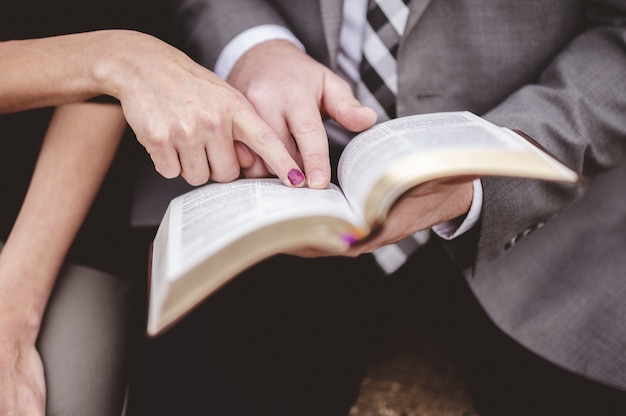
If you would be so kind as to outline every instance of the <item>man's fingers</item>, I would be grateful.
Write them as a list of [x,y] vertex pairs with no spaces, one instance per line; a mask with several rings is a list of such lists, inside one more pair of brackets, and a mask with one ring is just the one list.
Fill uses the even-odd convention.
[[242,170],[243,176],[247,178],[259,178],[271,176],[271,172],[269,172],[264,161],[257,157],[254,163],[250,166]]
[[267,168],[264,161],[247,147],[244,143],[235,140],[235,149],[243,177],[248,178],[267,177],[271,175]]
[[375,124],[377,120],[377,115],[373,109],[366,107],[362,107],[358,100],[354,96],[348,84],[343,80],[334,74],[328,73],[326,77],[322,106],[325,113],[349,131],[358,132],[365,130]]

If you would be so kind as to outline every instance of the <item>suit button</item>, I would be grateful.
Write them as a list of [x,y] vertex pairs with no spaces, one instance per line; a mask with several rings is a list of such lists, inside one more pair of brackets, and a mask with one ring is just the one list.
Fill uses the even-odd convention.
[[504,247],[505,250],[508,250],[514,246],[521,238],[525,237],[535,230],[541,228],[545,225],[545,222],[540,222],[536,224],[525,229],[506,243]]
[[512,238],[504,245],[504,251],[508,250],[514,246],[519,238],[519,236],[516,236]]

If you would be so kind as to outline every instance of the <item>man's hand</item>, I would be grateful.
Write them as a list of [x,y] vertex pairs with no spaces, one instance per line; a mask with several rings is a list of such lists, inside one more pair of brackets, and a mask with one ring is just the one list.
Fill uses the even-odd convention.
[[[322,120],[326,116],[332,118],[348,130],[356,132],[361,131],[373,125],[376,121],[376,113],[371,109],[362,107],[354,96],[348,84],[329,69],[317,62],[288,41],[280,40],[273,40],[260,43],[249,50],[238,60],[228,78],[228,82],[242,92],[253,105],[258,113],[273,129],[284,143],[292,156],[303,163],[308,186],[312,188],[326,188],[330,181],[330,167],[328,147],[328,140]],[[268,170],[258,158],[254,166],[244,170],[245,176],[264,176],[275,168],[268,163]],[[269,160],[260,155],[267,163]]]
[[472,178],[463,183],[442,181],[435,181],[416,187],[401,198],[392,209],[381,230],[371,239],[366,239],[361,243],[357,243],[342,255],[354,257],[364,253],[371,252],[385,245],[397,242],[418,232],[434,225],[449,221],[467,213],[471,205],[473,194]]
[[473,178],[464,178],[463,182],[442,180],[430,182],[412,189],[395,204],[381,229],[372,237],[356,243],[345,252],[339,253],[332,253],[312,248],[293,251],[292,254],[304,257],[316,257],[334,255],[353,257],[372,252],[385,245],[397,242],[418,232],[434,225],[449,221],[467,213],[470,208],[473,196]]
[[127,32],[120,41],[129,54],[129,59],[113,61],[115,65],[103,63],[100,68],[100,76],[112,80],[113,95],[120,99],[125,116],[140,142],[151,156],[157,171],[167,178],[173,178],[181,174],[191,185],[199,185],[211,179],[220,182],[232,181],[240,175],[240,167],[250,167],[254,162],[254,154],[259,155],[284,183],[291,186],[304,185],[304,177],[296,161],[291,157],[284,144],[268,124],[260,118],[252,106],[241,93],[214,74],[191,60],[187,55],[163,42],[139,33]]

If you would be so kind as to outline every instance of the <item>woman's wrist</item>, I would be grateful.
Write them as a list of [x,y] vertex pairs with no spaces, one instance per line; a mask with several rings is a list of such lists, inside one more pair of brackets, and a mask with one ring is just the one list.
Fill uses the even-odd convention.
[[142,53],[148,50],[161,41],[145,33],[129,30],[116,29],[94,32],[93,35],[100,38],[95,41],[103,43],[94,53],[91,77],[94,84],[93,89],[99,93],[109,95],[120,100],[128,91],[129,86],[136,85],[133,81],[141,78],[144,63],[141,57]]
[[6,308],[2,308],[3,313],[0,317],[0,357],[10,358],[14,351],[24,348],[34,346],[38,336],[41,324],[41,316],[30,308],[25,308],[7,311]]
[[22,254],[19,245],[10,243],[17,243],[10,238],[0,255],[0,339],[21,339],[25,342],[35,342],[40,328],[50,291],[48,281],[55,279],[49,277],[56,273],[58,267],[41,259],[38,263],[30,257]]

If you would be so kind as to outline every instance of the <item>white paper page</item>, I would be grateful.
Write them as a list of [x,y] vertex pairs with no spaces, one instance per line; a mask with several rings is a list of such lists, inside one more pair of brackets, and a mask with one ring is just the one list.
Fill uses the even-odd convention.
[[391,120],[375,127],[353,139],[344,150],[339,163],[338,180],[347,197],[354,206],[362,207],[368,192],[391,163],[417,150],[424,152],[449,149],[456,152],[486,149],[490,150],[509,149],[526,150],[530,144],[522,138],[512,139],[508,132],[469,112],[446,112],[420,115]]
[[230,242],[263,224],[268,224],[291,218],[325,214],[331,214],[351,222],[360,221],[359,217],[352,211],[339,188],[333,185],[325,190],[314,190],[307,188],[292,188],[285,186],[277,179],[245,179],[225,184],[214,183],[196,189],[173,200],[170,206],[171,213],[170,242],[169,252],[173,260],[168,262],[168,276],[172,278],[189,269],[200,261]]

